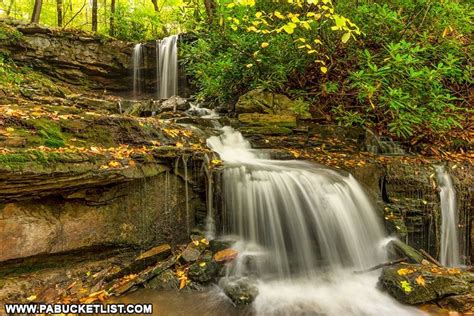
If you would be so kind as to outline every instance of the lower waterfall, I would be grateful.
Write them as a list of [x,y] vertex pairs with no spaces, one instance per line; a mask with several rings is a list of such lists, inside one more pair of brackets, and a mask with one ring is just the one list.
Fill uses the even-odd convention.
[[238,240],[234,247],[239,251],[238,259],[229,270],[227,277],[248,277],[257,279],[259,294],[253,306],[257,314],[300,315],[397,315],[418,314],[417,310],[399,304],[376,288],[378,273],[354,274],[353,270],[360,270],[383,262],[386,258],[383,247],[385,238],[382,223],[361,185],[349,174],[343,174],[322,166],[300,161],[284,161],[268,159],[261,151],[251,149],[249,142],[238,132],[229,127],[224,127],[222,135],[208,138],[208,146],[218,153],[224,162],[223,187],[223,198],[225,202],[225,233]]

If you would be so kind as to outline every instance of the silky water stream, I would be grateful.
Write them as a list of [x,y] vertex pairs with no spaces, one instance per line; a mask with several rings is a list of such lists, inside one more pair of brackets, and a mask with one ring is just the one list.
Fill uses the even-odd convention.
[[248,141],[238,132],[229,127],[223,127],[221,136],[214,136],[208,139],[208,146],[219,154],[224,163],[223,178],[223,197],[225,206],[223,238],[235,240],[234,248],[240,252],[238,258],[228,270],[225,278],[250,278],[258,285],[259,294],[251,306],[243,308],[235,308],[216,285],[201,293],[156,292],[145,290],[125,298],[129,302],[155,302],[155,315],[362,315],[413,315],[422,314],[419,310],[400,304],[377,288],[379,271],[355,275],[354,270],[362,270],[387,260],[384,247],[387,241],[381,221],[369,198],[359,183],[349,174],[344,174],[325,167],[302,161],[270,160],[264,153],[252,149]]

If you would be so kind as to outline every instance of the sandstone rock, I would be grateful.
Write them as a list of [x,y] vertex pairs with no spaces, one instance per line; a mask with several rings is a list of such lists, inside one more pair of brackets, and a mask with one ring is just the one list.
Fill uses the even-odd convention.
[[212,281],[218,274],[218,270],[219,268],[216,262],[212,260],[212,256],[210,260],[201,260],[192,264],[189,268],[188,277],[193,281],[197,282],[201,284],[206,284]]
[[250,127],[242,127],[238,129],[245,135],[288,135],[292,133],[292,130],[288,128],[284,127],[272,126],[254,126]]
[[446,296],[466,294],[471,291],[470,284],[464,280],[462,276],[465,273],[455,269],[449,269],[437,267],[433,265],[403,264],[396,265],[384,268],[380,277],[380,281],[383,287],[393,296],[402,303],[411,304],[418,304],[440,299]]
[[112,274],[107,277],[107,280],[111,280],[122,277],[129,274],[133,274],[139,272],[143,270],[149,266],[155,264],[160,260],[164,260],[171,255],[171,247],[167,244],[162,244],[164,245],[157,246],[143,253],[134,260],[127,265],[116,273]]
[[189,243],[186,248],[185,248],[181,254],[182,259],[186,262],[193,262],[197,260],[201,254],[202,250],[197,247],[192,243]]
[[160,108],[161,112],[174,111],[184,111],[188,110],[190,106],[188,101],[184,98],[177,96],[173,96],[168,99],[163,101],[161,104]]
[[[94,187],[96,183],[100,185],[98,176],[89,171],[85,176],[72,177],[72,173],[52,178],[53,173],[43,179],[39,188],[39,177],[29,179],[26,173],[18,176],[16,185],[29,190],[26,195],[41,197],[40,187],[57,193],[72,180],[80,187],[89,186],[84,195],[72,194],[78,187],[70,186],[71,199],[56,198],[31,201],[19,201],[0,204],[0,261],[32,256],[40,254],[55,253],[102,245],[132,245],[143,248],[161,242],[177,243],[187,239],[187,226],[194,226],[194,210],[199,207],[200,199],[192,190],[188,191],[190,199],[190,223],[186,223],[186,208],[182,198],[185,194],[184,181],[174,175],[167,176],[163,171],[146,179],[146,183],[139,179],[130,182],[112,185],[114,180],[103,187]],[[8,194],[10,186],[0,182],[2,193]],[[16,177],[9,177],[8,181],[13,181]],[[26,187],[22,181],[28,181]],[[168,187],[167,194],[163,188]],[[97,201],[93,202],[95,196]]]
[[452,310],[453,310],[464,313],[470,313],[474,312],[474,293],[471,293],[463,295],[458,295],[450,296],[442,299],[437,303],[441,306],[447,309]]
[[156,290],[177,290],[179,287],[179,280],[176,276],[174,272],[171,270],[165,270],[165,271],[148,281],[146,285],[147,288],[150,288]]
[[258,294],[258,288],[255,281],[251,279],[247,278],[240,278],[237,277],[233,278],[224,278],[220,280],[219,285],[224,291],[226,295],[230,298],[235,305],[249,305],[254,301]]
[[294,115],[283,115],[269,114],[249,113],[245,113],[238,116],[239,122],[246,125],[257,126],[274,126],[292,128],[296,127],[296,119]]
[[56,32],[38,25],[21,25],[16,28],[22,36],[3,39],[0,39],[0,49],[8,54],[14,61],[31,66],[48,74],[74,85],[86,85],[92,88],[123,91],[129,89],[130,82],[129,77],[129,70],[131,46],[127,43],[111,40],[105,41],[99,38],[76,32]]
[[293,109],[297,106],[297,102],[290,99],[287,96],[266,91],[261,89],[257,89],[249,92],[241,96],[237,102],[235,108],[237,113],[259,113],[276,114],[280,114],[295,115]]

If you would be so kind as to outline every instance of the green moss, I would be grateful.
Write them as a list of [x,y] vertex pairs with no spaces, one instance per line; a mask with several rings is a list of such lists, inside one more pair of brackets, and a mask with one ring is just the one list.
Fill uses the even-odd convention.
[[0,23],[0,40],[11,40],[15,41],[20,40],[23,34],[20,32],[15,28],[9,25],[2,23]]
[[292,130],[288,128],[279,126],[275,126],[267,125],[269,126],[264,126],[244,127],[240,128],[240,131],[244,134],[249,135],[253,134],[262,135],[287,135],[292,133]]
[[241,123],[249,125],[258,126],[263,126],[272,125],[284,127],[292,128],[296,126],[296,120],[295,116],[289,115],[262,114],[256,113],[247,113],[243,114],[240,114],[238,118]]
[[44,119],[36,119],[30,121],[30,124],[36,129],[38,134],[41,138],[45,146],[53,148],[59,148],[65,146],[66,138],[62,132],[60,126],[54,122],[50,120]]

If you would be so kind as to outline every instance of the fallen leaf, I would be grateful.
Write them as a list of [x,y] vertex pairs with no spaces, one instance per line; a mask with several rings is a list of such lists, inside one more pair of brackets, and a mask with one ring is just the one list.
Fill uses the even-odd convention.
[[425,286],[425,282],[426,284],[425,280],[422,275],[420,275],[416,278],[416,282],[418,285]]
[[214,260],[217,262],[225,262],[234,260],[237,256],[239,251],[229,248],[217,252],[214,256]]

